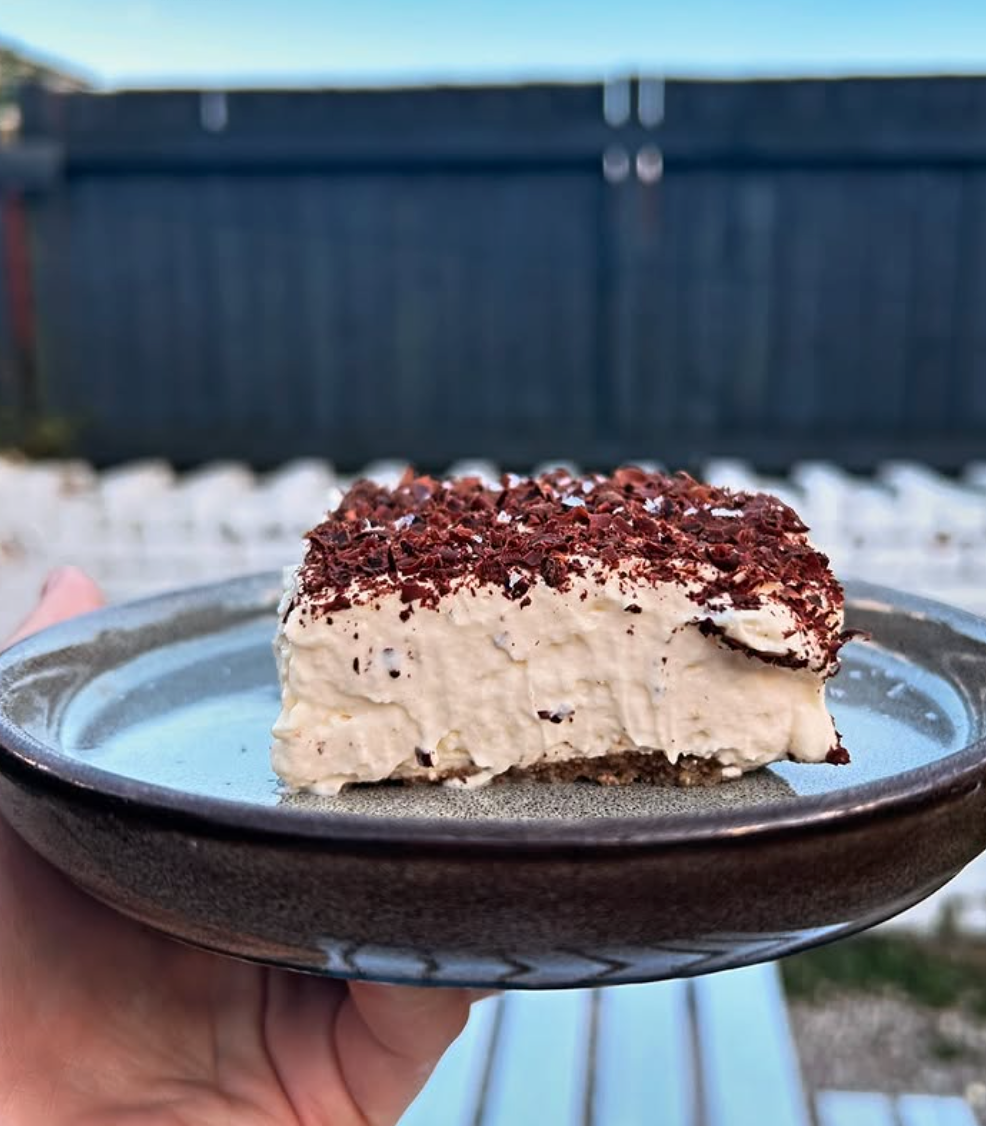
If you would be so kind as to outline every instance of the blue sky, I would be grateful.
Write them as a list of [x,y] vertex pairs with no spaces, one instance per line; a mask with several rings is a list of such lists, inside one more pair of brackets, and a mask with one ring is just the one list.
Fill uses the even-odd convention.
[[321,83],[325,84],[593,77],[626,72],[723,75],[986,71],[986,2],[978,0],[818,0],[810,4],[795,0],[679,0],[675,4],[624,0],[278,0],[2,0],[0,37],[74,64],[105,85]]

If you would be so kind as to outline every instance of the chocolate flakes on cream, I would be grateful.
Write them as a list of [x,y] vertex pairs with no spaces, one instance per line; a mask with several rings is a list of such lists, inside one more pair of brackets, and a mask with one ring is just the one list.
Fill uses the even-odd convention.
[[559,590],[570,589],[573,577],[585,575],[589,561],[597,565],[596,575],[614,571],[631,591],[636,583],[690,583],[690,599],[701,606],[726,598],[735,609],[757,609],[765,584],[778,584],[799,626],[824,638],[829,659],[834,661],[842,640],[828,626],[826,608],[841,598],[841,588],[830,571],[828,559],[802,536],[808,529],[792,509],[773,496],[732,491],[700,483],[684,473],[669,476],[625,466],[611,476],[574,477],[559,471],[532,480],[505,475],[496,489],[475,478],[441,481],[407,472],[392,491],[366,480],[355,483],[332,514],[307,534],[308,548],[298,580],[314,614],[326,614],[367,602],[385,592],[398,590],[402,603],[434,609],[455,584],[490,585],[519,603],[537,581]]

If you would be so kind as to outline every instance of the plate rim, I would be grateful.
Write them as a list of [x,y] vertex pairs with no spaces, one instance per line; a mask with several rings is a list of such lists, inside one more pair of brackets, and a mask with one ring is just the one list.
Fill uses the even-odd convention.
[[[940,760],[876,780],[820,794],[799,795],[787,803],[770,803],[739,809],[592,819],[525,820],[394,817],[251,804],[144,782],[65,755],[26,732],[8,716],[5,693],[0,691],[0,771],[13,781],[173,827],[180,823],[213,835],[286,840],[295,844],[392,848],[395,844],[466,850],[599,852],[614,849],[715,845],[730,839],[745,839],[824,829],[960,796],[986,780],[986,734]],[[104,631],[124,627],[135,630],[160,621],[164,610],[187,613],[210,608],[253,617],[267,605],[274,611],[281,584],[277,572],[268,571],[177,589],[105,607],[47,628],[0,652],[0,690],[4,688],[24,662],[71,647],[95,643]],[[878,605],[884,611],[928,618],[983,646],[986,659],[986,619],[932,599],[860,580],[845,580],[847,603]]]

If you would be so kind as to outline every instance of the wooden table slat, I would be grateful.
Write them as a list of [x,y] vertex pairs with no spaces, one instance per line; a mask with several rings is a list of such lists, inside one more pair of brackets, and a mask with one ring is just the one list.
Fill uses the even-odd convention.
[[868,1092],[820,1091],[815,1101],[818,1126],[898,1126],[892,1100],[883,1094]]
[[602,992],[597,1040],[593,1126],[690,1126],[695,1116],[695,1079],[687,984],[679,980],[650,985],[631,985],[612,988]]
[[772,1126],[810,1126],[810,1117],[777,967],[771,963],[698,978],[694,982],[703,1099],[708,1126],[760,1126],[769,1121]]
[[489,1086],[479,1126],[585,1126],[592,1008],[592,990],[566,990],[540,993],[512,993],[506,996],[503,1021],[496,1045]]
[[967,1102],[963,1098],[923,1095],[905,1095],[897,1099],[897,1112],[900,1126],[977,1126],[976,1118]]

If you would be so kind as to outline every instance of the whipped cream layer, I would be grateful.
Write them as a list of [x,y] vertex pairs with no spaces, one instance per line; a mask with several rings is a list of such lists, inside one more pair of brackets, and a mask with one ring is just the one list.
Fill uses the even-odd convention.
[[522,600],[507,598],[498,586],[458,580],[430,605],[417,605],[411,613],[399,590],[376,589],[368,600],[334,599],[339,608],[325,611],[325,597],[306,595],[300,571],[289,571],[275,647],[282,688],[282,709],[273,730],[272,763],[277,774],[291,787],[333,794],[346,784],[395,778],[454,779],[477,785],[516,767],[630,751],[655,751],[673,762],[686,755],[719,763],[726,778],[783,758],[821,763],[839,743],[823,700],[824,679],[835,667],[829,639],[841,629],[841,605],[824,606],[826,631],[803,629],[780,584],[763,584],[755,606],[734,607],[720,591],[707,603],[695,600],[702,583],[632,581],[614,569],[583,560],[563,588],[533,581]]
[[[683,473],[673,477],[625,466],[609,476],[574,477],[561,471],[530,479],[505,476],[496,487],[468,477],[445,482],[408,473],[393,489],[358,481],[323,522],[310,531],[304,561],[289,577],[275,643],[283,697],[272,749],[274,770],[290,786],[334,793],[347,783],[413,778],[481,783],[506,772],[532,770],[537,776],[589,776],[614,780],[651,777],[716,780],[781,759],[847,761],[822,700],[824,680],[835,671],[842,637],[842,590],[794,511],[770,495],[738,493],[701,484]],[[566,771],[566,762],[599,763]]]

